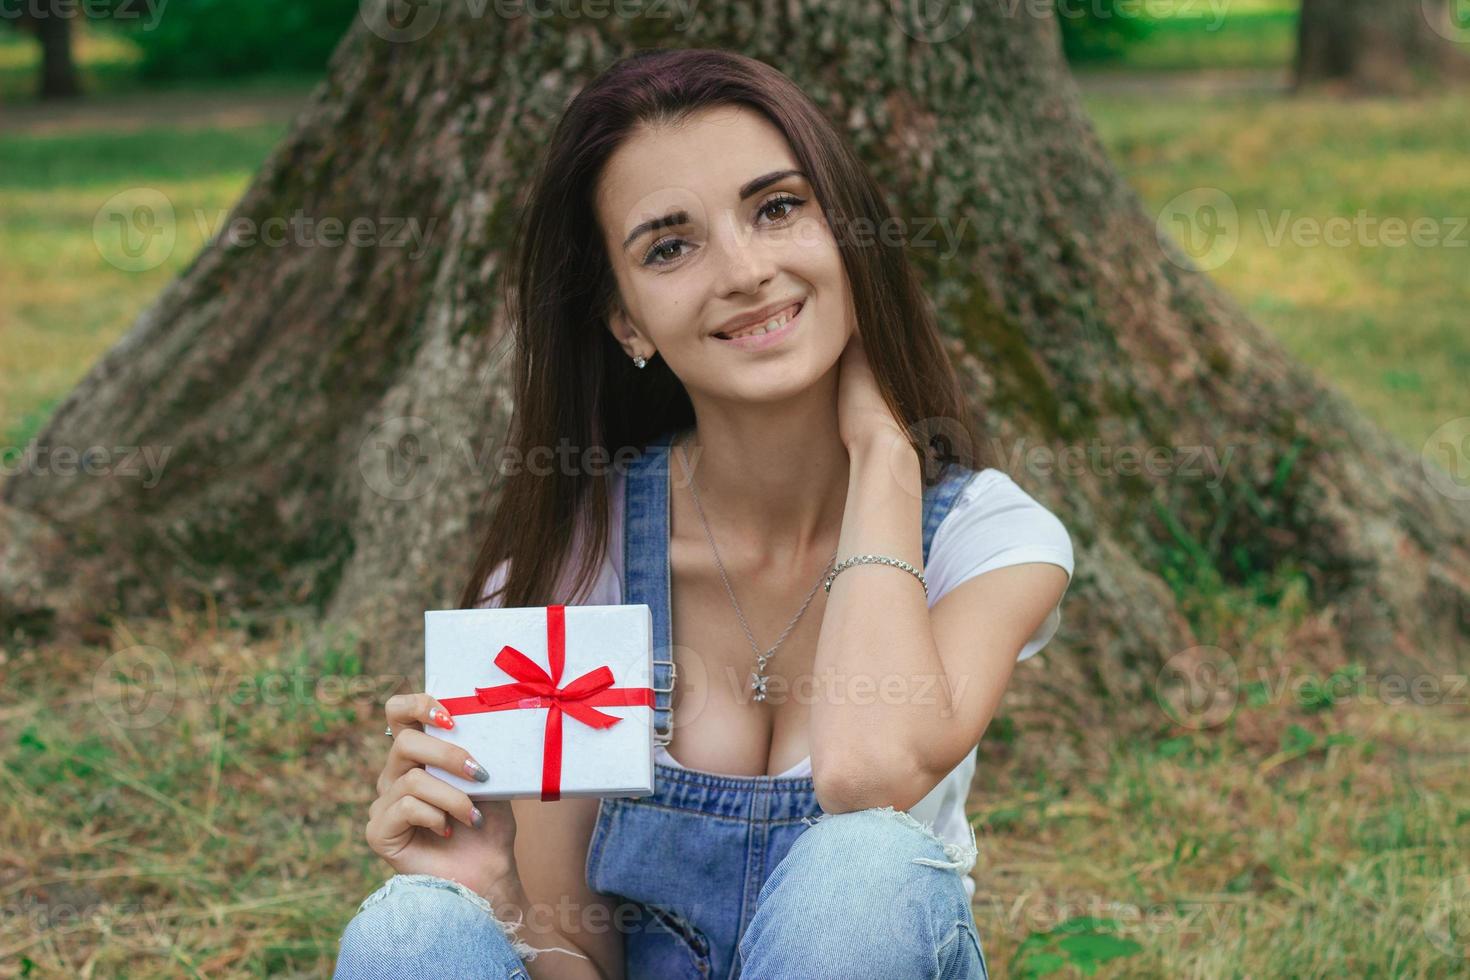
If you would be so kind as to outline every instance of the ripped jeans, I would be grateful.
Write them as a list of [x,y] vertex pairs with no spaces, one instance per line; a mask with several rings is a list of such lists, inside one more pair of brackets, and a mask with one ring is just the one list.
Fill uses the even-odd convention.
[[[988,980],[988,969],[961,877],[974,865],[975,850],[943,841],[905,812],[885,807],[799,819],[786,848],[776,837],[777,824],[745,825],[751,847],[732,855],[685,846],[640,856],[638,879],[669,882],[654,902],[633,898],[639,914],[624,933],[628,980],[679,980],[683,978],[904,978],[908,980]],[[421,975],[529,978],[525,963],[537,957],[580,955],[561,948],[536,949],[518,937],[520,923],[500,921],[478,895],[442,878],[399,875],[366,899],[343,935],[335,977],[396,978]],[[620,875],[618,855],[635,855],[607,834],[613,825],[628,830],[645,822],[600,816],[588,854],[589,883],[597,891]],[[721,865],[732,857],[757,867],[768,858],[775,866],[754,889],[747,875],[716,882],[704,876],[723,873]],[[646,815],[655,812],[630,799],[602,802],[634,806],[628,813]]]

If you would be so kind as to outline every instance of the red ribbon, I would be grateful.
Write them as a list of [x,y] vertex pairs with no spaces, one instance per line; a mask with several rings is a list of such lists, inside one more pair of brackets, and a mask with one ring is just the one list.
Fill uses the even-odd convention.
[[548,801],[560,800],[562,752],[562,716],[563,712],[591,727],[601,729],[609,728],[624,719],[595,710],[594,706],[656,706],[652,688],[613,688],[614,678],[609,666],[601,665],[563,686],[559,686],[564,667],[565,653],[565,605],[546,606],[550,676],[521,652],[510,645],[503,646],[493,662],[506,674],[518,679],[517,683],[475,689],[475,696],[439,699],[450,715],[463,715],[483,712],[547,707],[541,800]]

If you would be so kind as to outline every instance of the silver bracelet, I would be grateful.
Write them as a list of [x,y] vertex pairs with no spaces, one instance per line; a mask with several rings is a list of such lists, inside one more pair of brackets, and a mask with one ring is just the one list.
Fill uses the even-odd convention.
[[824,584],[824,589],[828,594],[834,579],[842,570],[855,565],[867,563],[875,563],[884,564],[903,569],[916,577],[923,588],[927,599],[928,594],[927,583],[923,574],[906,561],[886,556],[870,554],[863,554],[850,557],[837,564],[825,579]]

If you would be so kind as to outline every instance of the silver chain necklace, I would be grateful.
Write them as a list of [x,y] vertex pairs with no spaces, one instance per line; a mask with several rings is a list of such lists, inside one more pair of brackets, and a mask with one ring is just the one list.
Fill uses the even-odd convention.
[[710,545],[725,588],[752,648],[757,656],[757,665],[751,676],[751,688],[754,692],[753,700],[766,701],[768,676],[764,672],[767,661],[771,658],[805,612],[835,559],[837,552],[836,548],[801,607],[773,646],[763,654],[753,636],[729,582],[700,502],[683,444],[678,447],[682,466],[694,500],[697,512]]

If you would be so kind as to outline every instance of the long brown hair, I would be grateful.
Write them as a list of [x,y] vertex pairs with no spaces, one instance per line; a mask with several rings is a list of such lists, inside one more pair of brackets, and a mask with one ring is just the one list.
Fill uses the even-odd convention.
[[[841,133],[794,82],[763,61],[716,49],[642,50],[613,64],[577,94],[556,125],[522,215],[508,261],[506,307],[515,342],[514,409],[509,442],[518,461],[538,446],[543,454],[565,444],[578,454],[596,449],[602,461],[627,459],[660,434],[693,426],[694,412],[686,390],[661,357],[637,369],[607,329],[605,315],[616,301],[616,283],[596,217],[594,189],[605,162],[639,124],[674,123],[711,106],[754,108],[784,134],[832,228],[890,228],[894,219],[877,185]],[[841,233],[837,243],[851,286],[856,319],[875,378],[894,417],[904,423],[931,484],[951,461],[978,470],[988,463],[929,305],[901,243],[883,236],[858,242]],[[511,608],[570,602],[592,584],[605,556],[609,520],[609,466],[575,466],[540,473],[521,465],[508,475],[459,607],[479,606],[486,583],[503,560],[511,563],[497,605]],[[568,593],[554,595],[570,553],[585,532],[580,561]]]

